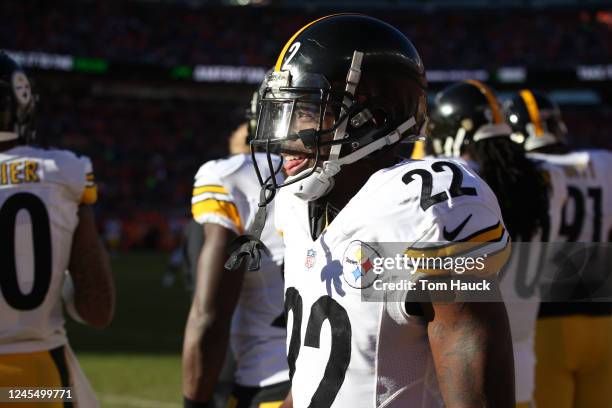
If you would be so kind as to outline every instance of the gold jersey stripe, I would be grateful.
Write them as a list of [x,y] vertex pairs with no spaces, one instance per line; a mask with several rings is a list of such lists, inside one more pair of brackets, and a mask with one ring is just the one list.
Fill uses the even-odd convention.
[[212,198],[198,202],[192,205],[192,214],[195,219],[207,214],[213,214],[227,218],[240,230],[242,230],[241,220],[236,206],[233,202],[218,200]]
[[198,187],[194,187],[193,192],[193,196],[196,196],[203,193],[208,192],[214,193],[229,194],[226,188],[220,185],[205,185]]
[[[509,240],[508,241],[504,248],[491,254],[487,254],[486,258],[484,258],[484,263],[485,267],[481,270],[477,269],[472,269],[468,275],[473,276],[473,275],[483,277],[491,276],[497,274],[507,262],[511,253],[511,244]],[[439,276],[447,275],[453,272],[452,270],[440,269],[428,269],[418,268],[414,273],[423,273],[428,275]]]
[[502,224],[498,220],[498,223],[492,226],[488,227],[476,232],[465,238],[460,241],[462,242],[486,242],[499,241],[503,237],[505,230]]
[[328,15],[312,21],[301,28],[290,38],[284,46],[276,62],[274,69],[276,72],[280,71],[282,67],[282,63],[286,53],[293,42],[301,33],[314,24],[324,19],[332,17],[351,13],[338,13],[336,14]]
[[86,186],[83,192],[81,199],[81,203],[84,204],[94,204],[97,200],[98,193],[97,190],[97,185],[94,184],[90,186]]
[[406,250],[405,254],[412,257],[417,257],[422,255],[430,257],[434,257],[457,256],[464,253],[472,252],[480,247],[483,247],[492,242],[497,242],[501,240],[505,234],[505,230],[500,221],[498,223],[480,230],[461,240],[447,243],[435,247],[417,248],[411,247]]
[[541,120],[540,113],[537,103],[533,94],[529,89],[525,89],[520,91],[520,95],[526,105],[530,120],[534,124],[535,128],[535,132],[536,136],[540,136],[544,134]]
[[488,86],[483,83],[479,81],[470,79],[465,81],[471,84],[479,89],[485,96],[492,111],[494,124],[499,124],[503,123],[503,120],[498,102],[492,91]]

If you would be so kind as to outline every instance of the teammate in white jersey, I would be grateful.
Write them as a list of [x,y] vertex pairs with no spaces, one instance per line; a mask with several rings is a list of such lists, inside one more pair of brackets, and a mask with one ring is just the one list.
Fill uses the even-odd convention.
[[454,159],[463,161],[477,172],[489,184],[499,200],[503,216],[514,243],[512,256],[504,271],[500,285],[509,315],[513,341],[517,407],[528,407],[534,398],[536,357],[534,344],[537,315],[540,297],[538,280],[547,261],[546,246],[541,241],[556,241],[560,223],[560,210],[566,198],[565,179],[562,170],[555,166],[527,158],[522,148],[510,139],[511,129],[506,122],[497,99],[490,88],[478,81],[470,80],[449,86],[437,94],[430,116],[429,127],[431,135],[428,145],[437,157],[449,155]]
[[[562,275],[552,283],[551,298],[541,304],[536,341],[537,361],[536,380],[536,402],[538,407],[570,408],[575,407],[612,407],[612,306],[610,288],[605,286],[610,279],[609,264],[589,263],[578,274]],[[525,89],[516,94],[507,105],[506,114],[513,129],[515,140],[522,143],[532,157],[562,168],[566,178],[567,201],[559,212],[561,223],[558,233],[559,240],[569,244],[559,251],[565,265],[573,264],[567,256],[572,253],[584,253],[585,243],[609,242],[612,218],[612,152],[594,149],[572,152],[567,143],[566,131],[559,108],[546,94]],[[600,299],[591,299],[590,293],[594,294]],[[598,245],[586,245],[592,249]],[[582,258],[577,264],[583,264]],[[556,294],[573,294],[568,296]]]
[[[227,158],[208,162],[201,166],[195,177],[192,201],[192,212],[194,220],[201,224],[204,232],[204,243],[199,257],[194,297],[186,328],[183,350],[183,388],[186,407],[210,406],[214,387],[217,383],[227,350],[231,350],[232,356],[236,363],[235,382],[229,403],[231,407],[246,408],[264,406],[272,407],[280,405],[289,391],[288,367],[285,352],[286,325],[283,308],[282,241],[270,224],[264,229],[262,239],[270,250],[270,256],[262,257],[262,267],[257,271],[239,270],[230,272],[222,268],[227,256],[226,247],[233,238],[252,226],[258,206],[260,189],[246,141],[247,125],[243,124],[234,133],[230,141],[230,151],[234,154]],[[256,154],[257,160],[267,160],[264,155]],[[280,157],[272,159],[279,168]]]
[[[374,262],[410,251],[418,253],[455,255],[459,250],[456,241],[475,256],[483,255],[482,275],[495,275],[510,253],[509,241],[495,197],[483,181],[462,167],[446,161],[398,162],[392,150],[399,141],[414,140],[426,117],[426,83],[424,69],[417,51],[403,34],[384,22],[363,15],[343,14],[318,19],[298,31],[284,46],[273,72],[266,78],[254,147],[282,153],[287,180],[264,183],[264,192],[278,189],[276,226],[283,232],[285,247],[286,308],[288,312],[287,348],[293,392],[285,406],[306,407],[413,407],[514,406],[511,340],[503,303],[432,302],[406,303],[407,297],[386,301],[365,301],[361,296],[374,288]],[[413,283],[432,275],[448,276],[445,270],[421,267],[408,276]],[[396,243],[400,248],[396,253],[383,242]]]
[[[0,232],[3,236],[3,270],[0,276],[0,387],[52,388],[73,387],[72,406],[97,407],[98,403],[71,350],[66,336],[62,306],[63,301],[74,317],[83,322],[99,328],[105,327],[112,319],[114,304],[114,290],[108,258],[98,236],[91,206],[96,201],[97,193],[90,160],[86,157],[79,157],[69,151],[44,149],[23,144],[32,142],[33,132],[31,127],[35,106],[35,98],[28,78],[19,65],[6,54],[0,51]],[[61,400],[43,405],[50,407],[66,407]],[[39,407],[39,403],[15,403],[20,407]]]

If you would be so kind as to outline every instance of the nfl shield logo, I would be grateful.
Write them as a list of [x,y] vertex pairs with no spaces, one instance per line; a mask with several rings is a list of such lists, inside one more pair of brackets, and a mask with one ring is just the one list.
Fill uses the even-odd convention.
[[305,261],[305,267],[309,269],[310,269],[314,266],[315,262],[316,253],[313,249],[309,249],[307,252],[306,260]]

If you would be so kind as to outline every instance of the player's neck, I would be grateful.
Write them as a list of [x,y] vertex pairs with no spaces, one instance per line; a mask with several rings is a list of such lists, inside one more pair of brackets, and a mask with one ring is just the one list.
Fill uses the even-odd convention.
[[374,173],[382,169],[393,165],[398,160],[389,152],[387,152],[372,160],[361,160],[355,163],[342,166],[342,169],[335,178],[335,183],[334,187],[327,197],[327,201],[333,205],[333,207],[340,211],[363,186]]

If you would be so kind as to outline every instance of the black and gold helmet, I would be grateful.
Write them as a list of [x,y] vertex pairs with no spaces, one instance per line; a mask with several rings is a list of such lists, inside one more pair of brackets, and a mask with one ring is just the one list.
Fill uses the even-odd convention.
[[29,79],[19,64],[5,52],[0,51],[0,142],[18,140],[23,143],[27,143],[32,141],[34,135],[33,122],[36,101],[36,97],[33,92]]
[[517,93],[505,104],[504,109],[507,120],[512,129],[512,140],[523,145],[526,151],[532,151],[547,146],[567,144],[567,129],[562,119],[559,106],[546,95],[539,92],[524,89]]
[[470,143],[493,137],[508,137],[512,131],[505,121],[501,108],[492,90],[484,84],[475,80],[469,80],[451,85],[438,93],[435,98],[435,105],[430,114],[426,133],[432,138],[431,143],[434,153],[439,156],[459,157]]
[[[267,76],[262,95],[256,135],[252,143],[259,151],[264,150],[270,154],[291,150],[286,147],[300,140],[305,148],[312,150],[315,164],[282,183],[272,180],[275,188],[310,179],[318,186],[312,191],[309,186],[300,186],[301,198],[310,201],[327,193],[333,186],[333,176],[340,171],[340,166],[358,161],[385,147],[411,136],[416,140],[426,116],[426,88],[425,69],[415,48],[407,37],[391,25],[374,18],[358,14],[339,14],[321,18],[308,24],[296,32],[285,45],[278,58],[273,72]],[[297,125],[302,115],[310,120],[311,125],[307,127]]]

